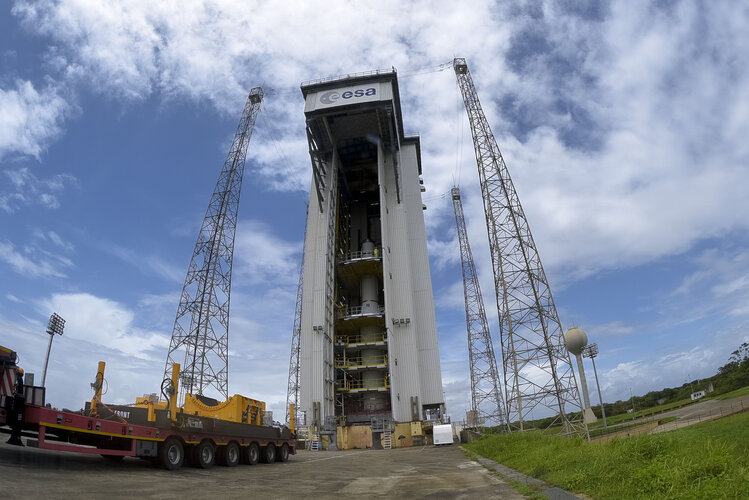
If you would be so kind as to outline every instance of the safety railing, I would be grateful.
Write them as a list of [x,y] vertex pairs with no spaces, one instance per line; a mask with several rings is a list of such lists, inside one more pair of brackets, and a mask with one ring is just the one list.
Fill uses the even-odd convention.
[[354,380],[347,381],[345,385],[339,387],[339,390],[348,391],[384,390],[390,388],[389,377],[387,377],[380,379]]
[[318,84],[326,83],[353,78],[365,76],[372,76],[384,74],[396,74],[395,68],[383,69],[370,70],[362,72],[351,73],[326,77],[314,80],[306,81],[301,84],[301,87],[305,87]]
[[335,363],[335,368],[363,368],[370,367],[387,366],[387,355],[378,355],[376,356],[368,356],[367,358],[357,357],[336,358]]
[[380,343],[385,342],[385,332],[375,334],[370,334],[363,336],[359,334],[353,335],[336,335],[336,345],[360,345]]
[[337,317],[338,319],[357,316],[378,315],[384,315],[385,311],[385,306],[377,306],[373,307],[369,306],[365,309],[361,306],[349,306],[345,307],[338,308],[337,313]]
[[371,251],[358,251],[350,252],[346,254],[339,257],[339,262],[348,262],[357,260],[374,259],[381,260],[382,256],[382,252],[380,248],[376,247]]

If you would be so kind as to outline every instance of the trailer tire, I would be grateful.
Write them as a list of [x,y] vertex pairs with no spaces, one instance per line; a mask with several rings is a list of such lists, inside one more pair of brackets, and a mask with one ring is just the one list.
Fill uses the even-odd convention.
[[204,440],[192,449],[192,466],[200,468],[207,469],[211,468],[215,464],[216,454],[216,449],[212,442],[208,440]]
[[275,462],[276,456],[276,448],[273,443],[269,443],[264,447],[262,455],[262,459],[263,463],[267,463],[271,464],[271,463]]
[[289,457],[289,447],[287,443],[284,443],[278,451],[276,458],[276,461],[280,462],[284,462],[288,461]]
[[254,465],[258,463],[260,459],[260,450],[258,444],[253,442],[248,446],[241,448],[241,463],[248,465]]
[[158,451],[158,456],[159,462],[166,470],[175,470],[181,467],[185,459],[184,447],[181,441],[174,437],[169,437],[163,442],[159,444]]
[[239,447],[237,443],[232,441],[227,444],[227,445],[219,447],[217,453],[217,460],[221,465],[229,467],[234,467],[239,463],[240,459],[240,451]]

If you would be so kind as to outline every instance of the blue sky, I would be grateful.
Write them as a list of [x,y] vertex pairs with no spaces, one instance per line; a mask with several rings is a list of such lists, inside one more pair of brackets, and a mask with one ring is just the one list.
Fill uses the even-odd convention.
[[460,182],[471,241],[494,334],[498,331],[485,227],[468,124],[451,67],[436,71],[455,56],[466,57],[483,105],[513,177],[551,284],[563,327],[581,326],[601,349],[597,364],[605,400],[612,401],[713,374],[739,344],[749,340],[749,79],[748,6],[725,2],[472,2],[468,9],[451,2],[284,2],[190,1],[164,4],[129,0],[106,6],[94,0],[17,0],[0,6],[0,343],[19,351],[25,370],[41,375],[49,314],[56,311],[67,320],[64,337],[55,339],[48,377],[48,399],[57,406],[82,407],[99,359],[108,361],[109,402],[126,403],[159,387],[179,294],[201,220],[250,88],[260,85],[267,92],[249,149],[235,250],[230,341],[230,391],[264,400],[282,417],[294,307],[310,175],[299,82],[326,76],[394,66],[399,72],[405,131],[421,135],[428,237],[448,412],[459,421],[469,405],[468,361],[459,256],[449,188]]

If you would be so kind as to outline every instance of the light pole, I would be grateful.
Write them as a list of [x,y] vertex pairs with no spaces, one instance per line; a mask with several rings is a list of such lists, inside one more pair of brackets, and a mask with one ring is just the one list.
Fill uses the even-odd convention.
[[602,398],[599,381],[596,368],[594,358],[599,354],[599,349],[596,343],[592,343],[583,348],[582,357],[590,357],[593,365],[595,378],[600,401],[604,428],[605,429],[607,428],[607,424],[606,419],[604,405]]
[[55,334],[62,335],[64,327],[65,320],[56,313],[53,313],[50,318],[46,332],[50,337],[47,351],[45,361],[42,380],[42,387],[46,387],[45,383],[52,342]]

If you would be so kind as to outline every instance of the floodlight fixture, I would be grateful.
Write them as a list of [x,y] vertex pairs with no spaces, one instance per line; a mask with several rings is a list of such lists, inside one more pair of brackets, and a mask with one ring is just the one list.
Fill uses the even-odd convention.
[[64,330],[65,320],[55,312],[50,317],[46,332],[50,336],[45,361],[42,379],[42,387],[46,387],[46,377],[52,342],[55,335],[62,335]]

